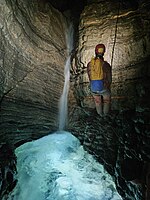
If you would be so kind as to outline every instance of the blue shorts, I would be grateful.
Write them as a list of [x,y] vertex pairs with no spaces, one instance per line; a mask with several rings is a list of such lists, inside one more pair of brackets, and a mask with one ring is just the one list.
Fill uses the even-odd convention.
[[104,84],[103,80],[91,80],[90,84],[91,92],[96,92],[94,93],[101,92],[103,89],[104,91]]

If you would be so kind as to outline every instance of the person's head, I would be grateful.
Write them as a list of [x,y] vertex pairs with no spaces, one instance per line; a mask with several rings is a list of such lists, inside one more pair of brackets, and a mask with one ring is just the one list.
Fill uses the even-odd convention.
[[103,56],[105,52],[105,45],[103,44],[100,44],[96,45],[95,49],[95,53],[96,57],[103,57]]

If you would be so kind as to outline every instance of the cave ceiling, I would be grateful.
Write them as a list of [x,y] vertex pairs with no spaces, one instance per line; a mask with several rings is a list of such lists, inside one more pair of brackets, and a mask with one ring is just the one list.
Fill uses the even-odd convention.
[[[57,0],[45,0],[45,2],[49,2],[51,4],[57,9],[62,12],[66,11],[67,10],[74,10],[78,12],[82,12],[80,11],[82,10],[84,6],[94,3],[101,2],[103,2],[103,0],[82,0],[84,1],[78,0],[71,1],[69,0],[65,0],[61,1]],[[138,9],[139,2],[142,0],[134,0],[130,1],[128,0],[124,0],[116,1],[118,0],[113,0],[114,3],[119,2],[121,3],[124,8],[126,8],[131,7],[136,9],[137,7]]]

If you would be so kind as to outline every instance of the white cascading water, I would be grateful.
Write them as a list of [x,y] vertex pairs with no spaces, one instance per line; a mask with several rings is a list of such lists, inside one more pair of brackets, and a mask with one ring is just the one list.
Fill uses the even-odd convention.
[[17,148],[15,152],[17,157],[17,169],[18,173],[17,177],[18,181],[15,188],[7,200],[122,200],[116,190],[115,184],[111,176],[104,170],[103,166],[98,163],[93,157],[84,150],[79,141],[79,140],[70,133],[63,131],[59,131],[34,141],[26,143]]
[[73,49],[73,27],[71,24],[68,29],[68,31],[66,35],[67,46],[68,54],[68,58],[67,58],[64,70],[64,73],[65,81],[62,94],[60,99],[59,106],[59,130],[64,130],[64,129],[67,124],[68,105],[68,97],[70,78],[70,73],[71,57],[71,53]]
[[[72,46],[70,42],[72,42],[72,32],[70,32],[68,51],[69,53],[65,68],[65,80],[63,92],[60,103],[60,107],[59,130],[62,130],[54,133],[31,142],[28,142],[22,145],[15,150],[15,153],[17,157],[17,182],[16,186],[7,199],[8,200],[122,200],[116,189],[115,184],[111,176],[104,170],[103,166],[96,161],[91,155],[86,152],[78,139],[70,133],[63,130],[66,124],[67,110],[67,102],[69,88],[70,70],[70,55]],[[2,200],[6,200],[5,198]]]

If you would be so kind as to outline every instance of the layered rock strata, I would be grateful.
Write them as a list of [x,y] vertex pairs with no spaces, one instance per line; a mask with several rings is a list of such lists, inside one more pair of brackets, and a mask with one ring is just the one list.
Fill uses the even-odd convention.
[[[133,161],[139,161],[143,164],[146,163],[150,163],[150,157],[149,155],[150,149],[149,145],[150,141],[150,112],[136,112],[132,110],[128,111],[119,112],[114,111],[111,115],[103,118],[97,115],[93,109],[84,109],[79,107],[74,110],[74,115],[72,119],[70,117],[70,125],[69,129],[73,134],[79,138],[85,149],[93,155],[104,167],[113,177],[118,191],[122,197],[123,200],[141,200],[145,199],[145,185],[136,184],[130,181],[127,181],[125,177],[122,172],[122,164],[125,159],[129,158]],[[127,176],[131,176],[131,173],[134,174],[138,167],[137,165],[132,166],[131,164],[127,162],[128,166],[126,172]],[[141,172],[143,171],[138,171],[138,176]],[[146,170],[143,172],[146,173]],[[141,178],[144,179],[144,177]]]
[[[128,183],[120,176],[120,161],[126,157],[136,157],[143,161],[149,161],[149,124],[149,96],[150,40],[149,3],[143,0],[134,5],[128,1],[109,1],[93,0],[88,3],[81,15],[81,19],[79,29],[79,38],[74,58],[72,64],[72,69],[69,109],[70,113],[69,130],[77,136],[88,151],[95,156],[98,161],[103,164],[110,174],[114,176],[117,187],[124,199],[133,199],[140,200],[142,197],[141,190],[130,183]],[[47,134],[51,131],[57,129],[58,102],[61,94],[64,81],[63,71],[66,58],[66,43],[65,39],[66,23],[64,17],[56,10],[44,1],[33,1],[1,0],[0,11],[0,78],[1,85],[0,89],[1,121],[0,134],[2,143],[0,147],[5,151],[5,142],[12,143],[12,149],[27,141],[41,137]],[[86,107],[94,108],[93,100],[89,90],[89,82],[86,71],[86,65],[94,54],[95,45],[102,42],[106,45],[106,50],[105,58],[112,66],[113,73],[112,94],[112,109],[137,109],[137,113],[132,113],[128,112],[126,117],[120,113],[118,113],[110,118],[102,119],[97,116],[93,109],[88,114],[88,109],[82,109]],[[10,189],[7,178],[1,176],[3,187],[1,191],[1,195],[11,190],[15,183],[11,173],[9,173],[11,180]],[[13,151],[4,152],[3,163],[3,175],[4,175],[11,159]],[[9,162],[4,163],[5,156],[9,158]],[[80,106],[76,111],[77,105]]]
[[11,134],[10,138],[15,140],[21,135],[35,134],[42,134],[57,128],[58,102],[61,95],[64,81],[64,74],[63,72],[67,53],[66,40],[66,20],[63,15],[49,4],[38,1],[26,1],[2,0],[0,7],[0,25],[1,29],[0,36],[0,74],[1,82],[0,95],[1,117],[1,133],[7,137],[7,134]]
[[112,109],[130,109],[134,108],[138,109],[142,107],[147,108],[149,104],[148,98],[150,89],[149,84],[150,70],[149,72],[150,64],[150,33],[149,12],[146,11],[150,7],[149,2],[143,1],[139,1],[139,3],[124,1],[120,2],[114,1],[90,1],[89,5],[86,6],[80,17],[79,34],[79,38],[76,57],[73,62],[72,71],[75,89],[77,94],[77,98],[81,105],[89,107],[93,106],[91,96],[89,92],[89,82],[86,70],[87,64],[95,54],[95,46],[99,43],[105,44],[106,48],[104,59],[111,64],[113,79],[111,89],[112,87]]

